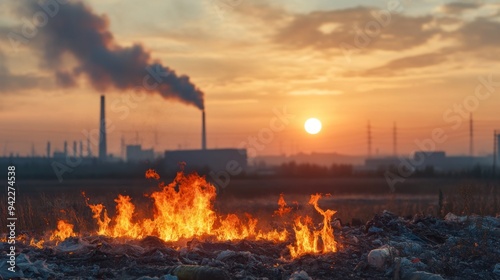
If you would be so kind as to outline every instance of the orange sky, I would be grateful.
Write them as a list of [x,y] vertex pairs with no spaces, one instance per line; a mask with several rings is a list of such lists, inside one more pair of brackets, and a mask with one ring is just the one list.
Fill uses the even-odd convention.
[[[89,1],[83,2],[95,15],[107,17],[116,44],[125,47],[140,43],[154,59],[186,76],[205,94],[209,148],[237,147],[248,141],[248,137],[257,137],[275,116],[273,109],[285,110],[295,117],[264,146],[259,155],[300,152],[335,152],[360,155],[366,154],[366,124],[372,122],[373,153],[392,154],[392,125],[397,121],[398,133],[398,151],[404,155],[416,149],[415,140],[429,138],[434,128],[444,128],[449,138],[437,148],[453,154],[468,154],[468,116],[472,111],[475,121],[475,153],[482,155],[491,153],[493,128],[500,129],[498,110],[500,102],[500,5],[494,1],[296,1],[205,0],[199,1]],[[54,149],[61,150],[65,139],[70,142],[84,140],[82,129],[98,128],[99,95],[105,93],[107,100],[107,113],[114,126],[108,137],[108,152],[120,155],[120,138],[124,138],[126,143],[139,142],[158,151],[181,148],[200,148],[201,112],[196,107],[150,94],[143,100],[126,105],[130,112],[125,116],[110,107],[128,104],[122,99],[132,96],[133,92],[109,88],[104,92],[95,89],[85,75],[78,76],[76,87],[61,87],[55,81],[54,75],[42,59],[36,36],[14,48],[9,38],[10,32],[22,32],[23,20],[17,5],[1,2],[0,10],[6,12],[0,19],[0,152],[28,154],[33,144],[38,155],[44,153],[47,141],[52,141]],[[323,121],[323,129],[318,135],[307,135],[302,126],[308,117],[315,117]],[[61,67],[72,68],[76,63],[71,54],[65,54]],[[460,116],[455,106],[465,103],[464,117]],[[464,124],[455,128],[452,124],[462,119]],[[488,96],[478,99],[478,92]]]

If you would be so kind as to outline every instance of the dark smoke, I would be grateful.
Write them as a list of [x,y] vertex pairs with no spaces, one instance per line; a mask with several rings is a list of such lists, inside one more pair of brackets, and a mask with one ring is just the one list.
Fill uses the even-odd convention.
[[56,71],[55,75],[57,84],[65,88],[72,87],[76,86],[76,82],[72,74],[65,71]]
[[[138,44],[128,47],[118,45],[109,29],[109,22],[107,17],[94,14],[90,8],[79,2],[59,5],[59,12],[54,16],[49,18],[47,25],[39,28],[43,51],[44,61],[48,67],[55,70],[56,80],[63,86],[67,87],[76,85],[75,81],[76,77],[83,74],[88,77],[91,83],[97,90],[102,91],[112,87],[122,90],[131,89],[144,86],[144,78],[148,76],[147,83],[149,88],[167,98],[173,98],[194,105],[200,109],[204,109],[203,94],[190,80],[188,76],[182,75],[178,76],[174,71],[156,61],[152,61],[150,53]],[[65,53],[69,53],[76,59],[78,66],[71,70],[60,69],[62,58]],[[40,11],[40,6],[33,0],[32,11]]]

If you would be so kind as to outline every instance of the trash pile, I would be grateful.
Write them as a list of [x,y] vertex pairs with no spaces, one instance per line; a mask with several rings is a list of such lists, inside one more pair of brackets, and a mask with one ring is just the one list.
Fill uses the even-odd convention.
[[26,242],[16,245],[17,251],[15,273],[7,270],[7,252],[10,245],[3,241],[1,249],[0,279],[18,278],[39,279],[177,279],[182,280],[201,279],[205,280],[244,279],[292,279],[296,280],[315,279],[423,279],[431,280],[446,279],[500,279],[500,217],[458,216],[450,213],[444,219],[428,216],[400,217],[385,210],[363,225],[343,224],[338,220],[331,221],[339,251],[329,253],[307,254],[293,258],[286,243],[282,242],[244,240],[223,242],[215,240],[193,239],[183,244],[166,242],[154,236],[129,240],[100,236],[69,237],[56,245],[33,246]]

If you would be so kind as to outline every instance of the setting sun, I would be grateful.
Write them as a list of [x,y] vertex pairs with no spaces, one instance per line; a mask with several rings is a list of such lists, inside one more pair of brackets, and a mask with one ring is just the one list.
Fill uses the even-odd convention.
[[305,122],[304,127],[307,133],[312,134],[316,134],[320,132],[321,131],[322,125],[320,121],[318,119],[314,118],[310,118]]

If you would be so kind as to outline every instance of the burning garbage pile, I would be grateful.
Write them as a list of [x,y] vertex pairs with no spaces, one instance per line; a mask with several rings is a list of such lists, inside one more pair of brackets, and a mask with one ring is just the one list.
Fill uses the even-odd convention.
[[[309,206],[323,219],[317,225],[309,215],[299,215],[299,211],[288,205],[282,194],[278,201],[278,207],[273,216],[278,222],[268,226],[261,219],[247,214],[242,217],[235,214],[218,215],[213,206],[216,194],[215,187],[198,175],[179,172],[171,184],[159,183],[159,189],[149,195],[154,205],[154,213],[149,217],[142,217],[129,196],[119,195],[116,199],[116,213],[111,217],[103,204],[90,204],[90,198],[84,197],[97,225],[97,232],[75,232],[75,226],[64,219],[57,222],[57,227],[44,237],[24,235],[19,236],[16,245],[15,272],[6,270],[7,262],[3,253],[0,274],[4,279],[19,277],[38,279],[203,279],[447,279],[494,279],[500,277],[500,217],[458,216],[449,213],[444,219],[427,216],[401,217],[386,211],[377,215],[365,224],[344,224],[334,217],[335,211],[321,208],[318,203],[322,196],[317,194],[310,197]],[[145,177],[160,180],[159,175],[150,169]],[[7,252],[9,244],[2,239],[2,251]]]

